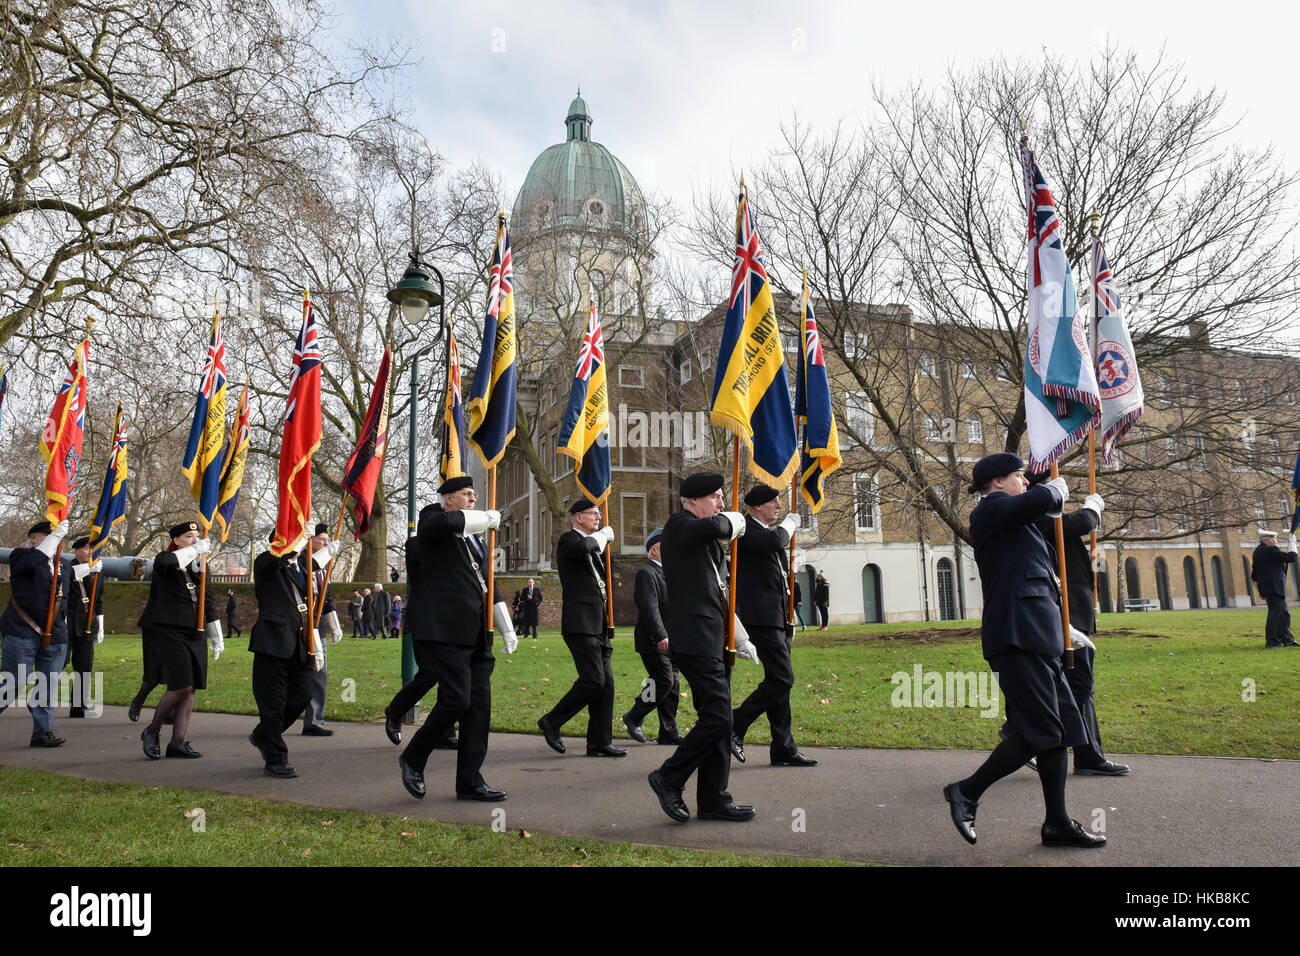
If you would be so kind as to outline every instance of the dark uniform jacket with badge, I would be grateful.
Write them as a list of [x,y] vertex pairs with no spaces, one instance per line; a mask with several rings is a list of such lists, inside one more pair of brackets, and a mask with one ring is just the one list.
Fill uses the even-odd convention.
[[[1066,515],[1062,518],[1066,564],[1067,588],[1071,625],[1086,634],[1095,633],[1093,574],[1088,544],[1084,537],[1099,526],[1099,517],[1090,509],[1081,509],[1073,514]],[[1055,569],[1055,536],[1054,519],[1041,515],[1034,522],[1053,556],[1053,566]]]
[[[472,550],[468,539],[461,537],[465,520],[462,511],[446,512],[436,503],[420,511],[416,537],[416,563],[408,571],[408,589],[419,597],[408,605],[406,614],[407,628],[415,641],[427,641],[473,647],[486,642],[484,598],[486,591],[486,574],[480,557]],[[485,545],[476,534],[475,539],[485,555]]]
[[[268,550],[258,555],[254,563],[255,594],[258,607],[258,616],[250,632],[249,651],[274,657],[306,659],[307,645],[304,633],[305,606],[307,602],[303,564],[298,555],[275,556]],[[315,592],[314,601],[321,601],[320,589],[324,584],[324,569],[316,569],[313,585]],[[332,599],[326,588],[321,616],[334,610]]]
[[[27,637],[40,637],[48,614],[53,573],[52,560],[34,547],[13,549],[10,556],[11,584],[11,599],[0,619],[0,634]],[[62,561],[54,618],[51,629],[50,644],[67,643],[67,629],[66,625],[68,582],[72,580],[72,558],[66,555]],[[18,611],[18,607],[38,626],[34,630]]]
[[736,605],[736,614],[746,629],[757,627],[786,628],[789,597],[786,560],[790,541],[788,533],[782,528],[770,529],[752,516],[746,515],[746,532],[738,541],[738,567]]
[[[103,613],[103,599],[104,585],[102,579],[96,584],[96,580],[100,574],[89,574],[80,581],[76,581],[74,574],[70,579],[71,583],[67,605],[68,626],[71,638],[81,640],[91,640],[91,631],[87,624],[88,618],[92,620]],[[94,607],[91,611],[91,593],[93,589],[94,595]]]
[[605,583],[603,576],[603,560],[596,539],[571,528],[559,537],[556,547],[556,564],[562,591],[562,607],[561,628],[562,634],[603,635],[606,629]]
[[[158,631],[187,632],[186,636],[197,638],[199,626],[196,614],[201,576],[196,567],[198,560],[193,561],[183,571],[173,551],[164,551],[157,556],[153,562],[148,600],[138,624]],[[211,587],[205,593],[204,623],[219,620],[219,612]]]
[[670,653],[722,659],[726,644],[726,621],[728,605],[724,587],[728,574],[724,546],[730,540],[731,523],[721,514],[701,519],[684,510],[673,514],[665,524],[660,542],[667,588],[670,596],[667,629],[670,636]]
[[1297,562],[1297,554],[1293,552],[1284,552],[1279,547],[1260,543],[1253,553],[1251,577],[1256,583],[1262,597],[1285,597],[1285,577],[1288,564]]
[[658,650],[656,645],[669,637],[665,622],[668,615],[668,594],[664,571],[661,565],[651,561],[638,570],[635,580],[634,593],[638,614],[634,632],[635,650],[639,653],[650,653]]
[[1047,656],[1059,656],[1064,652],[1054,554],[1033,522],[1040,516],[1059,507],[1057,492],[1042,484],[1016,496],[997,491],[983,497],[971,513],[970,526],[974,555],[980,571],[983,594],[982,641],[985,659],[1012,648]]

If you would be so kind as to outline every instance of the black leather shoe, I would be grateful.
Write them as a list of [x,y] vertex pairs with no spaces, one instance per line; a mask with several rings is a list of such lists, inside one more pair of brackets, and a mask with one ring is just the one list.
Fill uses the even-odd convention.
[[433,749],[442,750],[458,750],[459,739],[457,735],[453,733],[434,745]]
[[556,752],[562,754],[566,752],[565,746],[558,732],[552,729],[544,716],[538,720],[537,725],[542,732],[546,743]]
[[771,764],[774,766],[784,766],[807,767],[816,766],[819,762],[814,758],[808,757],[797,751],[792,754],[781,758],[772,759]]
[[138,722],[144,702],[144,700],[139,698],[134,698],[128,708],[128,718],[133,722]]
[[385,710],[385,730],[387,737],[393,745],[400,745],[402,740],[401,717],[394,717]]
[[268,763],[265,767],[265,774],[269,776],[280,778],[292,778],[297,777],[297,772],[295,768],[286,762],[275,764]]
[[1106,838],[1099,834],[1093,834],[1084,829],[1078,821],[1070,820],[1068,826],[1063,826],[1044,824],[1041,829],[1042,844],[1046,846],[1066,846],[1082,848],[1098,848],[1106,845]]
[[157,733],[152,732],[146,727],[141,734],[141,739],[143,743],[143,750],[146,756],[152,760],[157,760],[161,758],[160,744]]
[[403,755],[399,755],[399,766],[402,776],[402,782],[407,791],[414,797],[418,799],[423,799],[426,791],[423,773],[409,766],[405,760]]
[[625,726],[630,737],[634,740],[640,743],[646,743],[647,739],[639,724],[632,721],[628,715],[623,715],[621,719]]
[[733,733],[730,737],[729,744],[730,752],[739,762],[744,763],[746,759],[743,747],[743,740]]
[[270,764],[267,755],[260,744],[257,741],[253,732],[250,732],[247,739],[249,743],[257,749],[263,760],[268,762],[268,767]]
[[75,719],[85,719],[85,709],[81,707],[72,707],[69,712],[68,717]]
[[718,807],[707,809],[702,808],[697,811],[697,815],[700,819],[719,820],[735,822],[743,822],[753,819],[756,814],[754,807],[745,805],[738,805],[733,802],[729,802]]
[[648,776],[649,785],[657,797],[662,808],[669,818],[676,822],[688,822],[690,818],[689,812],[682,798],[681,792],[673,788],[663,780],[660,772],[656,770],[651,772]]
[[175,744],[169,743],[166,748],[165,756],[169,758],[173,758],[196,759],[202,757],[202,753],[192,748],[188,741],[183,741],[181,744]]
[[506,791],[490,787],[485,783],[472,790],[466,791],[458,790],[456,795],[458,800],[472,800],[484,802],[501,802],[507,799]]
[[587,748],[586,755],[589,757],[607,757],[614,758],[625,757],[629,751],[608,745],[600,747],[591,747]]
[[946,785],[943,789],[943,796],[950,806],[952,820],[957,830],[968,843],[973,844],[977,843],[977,836],[973,825],[975,821],[978,801],[969,801],[960,790],[956,782]]
[[51,731],[33,733],[30,739],[30,747],[53,748],[61,746],[66,742],[65,739],[56,735]]
[[302,733],[303,736],[315,736],[326,737],[334,735],[334,731],[325,727],[317,726],[304,726]]
[[1129,774],[1131,768],[1126,765],[1107,760],[1098,767],[1075,767],[1074,772],[1079,775],[1121,776]]
[[672,734],[660,734],[656,742],[661,745],[669,745],[680,746],[684,739],[680,733]]

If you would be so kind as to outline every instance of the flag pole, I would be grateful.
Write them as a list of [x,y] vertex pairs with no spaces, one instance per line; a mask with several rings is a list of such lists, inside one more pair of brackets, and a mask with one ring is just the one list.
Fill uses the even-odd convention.
[[[1071,640],[1068,592],[1063,525],[1063,518],[1059,516],[1053,519],[1060,588],[1060,602],[1064,644],[1064,666],[1068,669],[1074,668],[1074,651]],[[1055,479],[1059,477],[1059,469],[1057,463],[1053,462],[1050,467],[1050,478]]]
[[[485,558],[487,565],[485,604],[486,628],[489,648],[493,642],[495,634],[492,610],[494,604],[495,582],[495,562],[494,557],[495,551],[496,529],[489,528]],[[496,498],[497,470],[495,465],[489,470],[488,503],[488,510],[496,510]]]
[[[347,493],[344,491],[339,516],[334,535],[334,540],[338,540],[341,534],[346,509]],[[331,579],[332,569],[338,555],[332,555],[326,567],[323,587],[327,589]],[[313,619],[313,626],[318,627],[323,613],[324,600],[322,600]]]
[[[1097,271],[1098,265],[1097,248],[1099,215],[1094,204],[1091,214],[1091,234],[1093,239],[1092,300],[1092,320],[1089,334],[1090,356],[1095,369],[1097,361],[1097,337],[1098,315],[1097,290]],[[1093,614],[1093,630],[1097,630],[1097,618],[1100,612],[1098,588],[1098,533],[1095,527],[1090,531],[1090,562],[1092,570]],[[1096,456],[1095,439],[1096,425],[1089,432],[1089,494],[1096,494]]]
[[[795,531],[790,534],[789,557],[788,602],[787,624],[792,628],[795,623],[795,601],[794,594],[795,572]],[[797,506],[796,489],[796,482],[792,480],[790,490],[790,513],[796,513]]]
[[[612,565],[612,542],[607,542],[604,552],[607,593],[607,626],[612,638],[614,625],[613,590]],[[608,504],[608,498],[602,503],[604,524],[609,527]]]
[[[728,669],[734,667],[736,658],[735,643],[735,612],[738,559],[737,538],[733,536],[730,543],[730,559],[728,597],[727,637],[725,660]],[[732,511],[739,511],[739,497],[738,493],[740,476],[739,471],[740,443],[739,436],[733,433]]]

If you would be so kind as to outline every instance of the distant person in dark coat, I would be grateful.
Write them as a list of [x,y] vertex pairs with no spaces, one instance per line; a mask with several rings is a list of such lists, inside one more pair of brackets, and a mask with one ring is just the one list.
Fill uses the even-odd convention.
[[237,610],[237,602],[234,589],[228,589],[228,594],[225,611],[227,623],[227,630],[230,635],[234,637],[242,637],[242,631],[235,626],[235,618]]
[[537,588],[534,579],[529,578],[527,587],[520,592],[520,596],[522,619],[522,632],[519,636],[524,637],[528,636],[531,629],[531,637],[537,640],[540,613],[539,611],[543,598],[542,592]]
[[69,718],[84,718],[87,704],[87,692],[93,679],[95,646],[104,639],[103,599],[104,587],[101,561],[92,562],[88,536],[83,536],[72,543],[76,563],[72,567],[73,575],[68,587],[69,599],[67,603],[68,647],[68,661],[71,667],[74,696],[69,712]]
[[797,578],[794,582],[794,591],[795,611],[801,630],[806,630],[806,625],[802,613],[802,606],[803,598],[801,586]]
[[1290,616],[1286,606],[1286,596],[1285,579],[1288,567],[1297,561],[1297,542],[1294,534],[1289,535],[1288,550],[1284,553],[1278,546],[1276,533],[1262,530],[1260,534],[1260,543],[1253,553],[1251,577],[1267,604],[1268,612],[1266,623],[1266,648],[1300,646],[1295,640],[1290,630]]
[[827,579],[819,573],[816,579],[814,593],[814,601],[821,625],[819,629],[824,631],[828,629],[829,585]]
[[638,615],[634,632],[635,648],[642,660],[650,681],[636,697],[630,710],[621,717],[631,737],[639,742],[648,742],[640,726],[647,715],[657,710],[659,723],[658,744],[680,744],[682,740],[676,721],[680,692],[678,673],[669,654],[670,642],[665,623],[668,616],[668,603],[666,581],[662,565],[660,540],[663,529],[656,529],[647,537],[646,546],[649,562],[637,571],[634,592]]
[[[984,656],[997,676],[1006,704],[1008,734],[972,776],[948,784],[943,791],[955,827],[966,841],[976,843],[974,824],[978,802],[990,785],[1024,765],[1030,756],[1036,756],[1046,811],[1040,834],[1044,846],[1104,847],[1106,838],[1089,832],[1068,815],[1066,805],[1067,747],[1087,744],[1088,734],[1060,664],[1065,645],[1061,632],[1059,585],[1055,573],[1055,556],[1034,523],[1040,515],[1059,515],[1069,493],[1065,480],[1056,478],[1030,489],[1023,473],[1023,463],[1015,454],[999,453],[983,457],[975,466],[970,491],[982,495],[970,518],[971,539],[983,589],[982,643]],[[1071,638],[1084,646],[1089,640],[1077,630]]]

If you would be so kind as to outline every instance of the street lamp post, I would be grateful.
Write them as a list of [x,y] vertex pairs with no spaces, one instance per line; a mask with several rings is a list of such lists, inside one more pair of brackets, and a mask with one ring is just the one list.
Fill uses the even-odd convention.
[[[445,285],[441,272],[431,264],[421,260],[417,247],[410,255],[410,262],[402,278],[387,294],[387,299],[400,309],[404,319],[411,328],[418,332],[431,305],[439,306],[439,329],[434,341],[414,353],[411,364],[409,417],[407,521],[409,538],[414,536],[416,527],[416,480],[417,410],[420,356],[433,348],[441,336],[445,321]],[[410,635],[404,628],[401,638],[401,675],[403,686],[414,678],[417,669]],[[407,715],[412,722],[418,718],[418,701]],[[410,603],[410,581],[408,573],[407,607]],[[430,272],[437,277],[437,289],[432,285]]]

